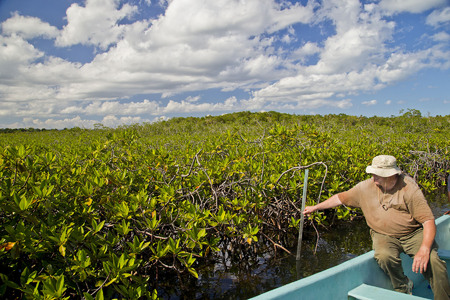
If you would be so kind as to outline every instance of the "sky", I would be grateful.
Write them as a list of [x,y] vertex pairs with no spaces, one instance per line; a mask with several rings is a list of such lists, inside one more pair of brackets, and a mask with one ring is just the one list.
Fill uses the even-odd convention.
[[361,116],[393,116],[412,109],[421,111],[423,116],[450,115],[450,0],[300,0],[82,0],[0,0],[0,128],[91,128],[100,125],[111,127],[191,116],[198,117],[245,111],[259,112],[272,111],[295,114],[343,114]]

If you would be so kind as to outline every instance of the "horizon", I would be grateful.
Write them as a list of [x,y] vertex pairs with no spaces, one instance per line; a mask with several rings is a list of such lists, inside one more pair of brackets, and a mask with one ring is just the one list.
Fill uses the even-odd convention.
[[[259,112],[244,111],[227,113],[219,115],[206,115],[197,117],[187,116],[155,120],[151,122],[142,122],[119,125],[126,128],[126,127],[151,125],[160,122],[169,122],[175,119],[187,119],[191,118],[195,119],[216,118],[229,115],[245,113],[256,114],[275,113],[283,115],[288,115],[293,117],[310,116],[318,116],[325,117],[327,116],[364,118],[369,119],[374,118],[389,119],[394,118],[409,117],[432,118],[446,118],[450,117],[450,114],[444,115],[423,115],[419,110],[413,109],[408,109],[405,111],[401,110],[398,115],[382,116],[372,115],[374,116],[352,115],[342,113],[338,114],[306,114],[284,113],[275,111]],[[117,129],[119,126],[109,127],[101,123],[95,123],[92,127],[88,128],[75,126],[68,128],[42,128],[30,127],[8,128],[0,127],[0,131],[10,130],[13,131],[49,131],[54,130],[58,131],[63,130],[80,129],[85,130],[108,129]]]

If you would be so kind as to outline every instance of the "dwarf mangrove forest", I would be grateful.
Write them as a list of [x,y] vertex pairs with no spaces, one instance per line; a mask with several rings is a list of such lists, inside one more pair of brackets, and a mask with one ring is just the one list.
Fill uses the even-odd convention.
[[[368,177],[364,169],[377,154],[390,154],[396,156],[400,167],[415,179],[424,191],[440,190],[446,183],[445,179],[450,167],[450,116],[423,116],[417,110],[409,110],[397,116],[385,117],[362,117],[343,115],[293,115],[274,112],[256,113],[245,112],[198,118],[177,118],[153,123],[107,128],[99,124],[93,129],[74,128],[61,130],[5,129],[0,132],[0,296],[12,299],[145,299],[168,298],[175,289],[181,296],[189,284],[201,279],[203,267],[220,262],[228,266],[238,261],[251,261],[260,256],[270,257],[278,253],[295,253],[305,170],[308,168],[307,205],[322,201]],[[348,223],[361,215],[359,211],[341,207],[333,210],[315,213],[305,223],[305,231],[318,236],[333,224]],[[304,242],[314,248],[315,239],[309,239]]]

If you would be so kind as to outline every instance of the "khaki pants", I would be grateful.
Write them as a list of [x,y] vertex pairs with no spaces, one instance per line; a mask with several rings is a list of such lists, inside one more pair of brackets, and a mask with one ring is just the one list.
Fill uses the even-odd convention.
[[[406,236],[400,238],[396,238],[384,235],[371,230],[371,234],[373,243],[373,248],[375,252],[374,256],[381,268],[390,278],[395,290],[401,292],[406,292],[408,278],[404,275],[400,255],[403,252],[413,258],[418,251],[421,245],[423,237],[423,228],[421,228]],[[434,299],[439,300],[446,300],[450,299],[450,288],[447,274],[446,263],[440,259],[437,253],[437,244],[434,242],[430,256],[430,260],[427,267],[427,271],[422,274],[429,282],[434,294]]]

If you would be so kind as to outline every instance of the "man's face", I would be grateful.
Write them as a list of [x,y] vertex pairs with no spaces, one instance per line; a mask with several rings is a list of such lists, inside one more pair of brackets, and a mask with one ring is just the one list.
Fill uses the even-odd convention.
[[391,188],[392,183],[395,183],[394,177],[396,177],[396,175],[395,175],[388,177],[383,177],[373,174],[374,183],[379,187],[384,189],[387,188]]
[[385,177],[381,177],[377,175],[373,174],[374,183],[379,187],[381,187],[385,186],[386,182],[387,182],[387,178]]

